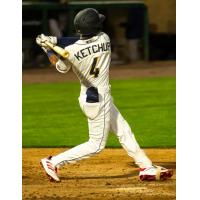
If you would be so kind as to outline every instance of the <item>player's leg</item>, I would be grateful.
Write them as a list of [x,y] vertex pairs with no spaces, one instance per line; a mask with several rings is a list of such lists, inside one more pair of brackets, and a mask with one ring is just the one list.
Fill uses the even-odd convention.
[[52,163],[56,166],[60,168],[66,164],[74,163],[80,160],[88,158],[98,153],[104,149],[107,139],[109,128],[109,122],[102,123],[101,120],[97,121],[98,120],[91,120],[93,121],[87,120],[91,122],[88,123],[89,127],[89,140],[86,142],[68,150],[64,152],[59,154],[56,156],[52,157]]
[[127,152],[129,156],[133,158],[134,159],[136,164],[141,168],[144,168],[152,166],[152,162],[151,161],[146,155],[137,142],[133,133],[132,132],[130,127],[126,121],[113,103],[111,105],[111,117],[110,121],[111,125],[111,128],[114,133],[118,138],[120,143]]
[[[74,163],[80,160],[88,158],[98,153],[102,150],[104,149],[109,131],[110,127],[110,103],[108,94],[103,96],[105,97],[103,98],[102,98],[100,111],[98,115],[98,116],[93,119],[88,119],[89,136],[89,140],[86,142],[77,146],[57,155],[52,157],[51,160],[47,159],[48,158],[42,159],[44,169],[46,167],[45,171],[46,171],[51,178],[52,176],[54,181],[58,179],[57,174],[55,170],[58,166],[58,169],[66,164]],[[48,173],[47,170],[51,171]],[[48,169],[48,166],[49,166],[50,169]],[[54,170],[52,173],[52,169]],[[53,172],[53,176],[52,175]]]
[[135,138],[133,133],[132,132],[130,127],[126,121],[113,103],[111,105],[111,109],[110,118],[111,128],[118,138],[120,143],[127,152],[129,156],[133,158],[140,169],[140,171],[139,175],[141,180],[148,180],[165,179],[169,178],[173,175],[173,171],[159,166],[154,166],[151,161],[140,147]]

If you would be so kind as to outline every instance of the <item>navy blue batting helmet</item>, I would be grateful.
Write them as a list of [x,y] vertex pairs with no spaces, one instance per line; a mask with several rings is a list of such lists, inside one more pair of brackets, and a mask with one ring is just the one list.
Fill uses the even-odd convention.
[[101,30],[102,28],[102,24],[105,18],[105,16],[99,13],[96,9],[91,8],[87,8],[82,10],[75,16],[74,21],[74,25],[77,33],[87,36],[94,35],[98,34]]

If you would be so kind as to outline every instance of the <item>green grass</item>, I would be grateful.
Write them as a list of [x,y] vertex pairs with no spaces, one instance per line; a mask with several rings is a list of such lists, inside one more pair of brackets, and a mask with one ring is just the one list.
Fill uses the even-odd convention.
[[[23,136],[22,134],[23,147],[53,147],[74,146],[86,141],[88,139],[87,120],[80,110],[78,102],[79,88],[80,87],[78,82],[65,82],[67,83],[45,84],[39,84],[23,85]],[[112,96],[114,97],[114,101],[120,111],[131,127],[141,147],[175,147],[176,143],[176,102],[176,84],[176,79],[172,77],[170,78],[148,78],[142,79],[120,80],[111,81],[112,87]],[[120,147],[119,143],[112,133],[110,134],[107,146],[112,147]]]

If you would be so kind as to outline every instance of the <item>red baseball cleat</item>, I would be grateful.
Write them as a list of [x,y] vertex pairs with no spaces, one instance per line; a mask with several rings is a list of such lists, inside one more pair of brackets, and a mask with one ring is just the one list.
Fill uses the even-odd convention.
[[41,160],[40,165],[41,163],[41,165],[44,169],[48,177],[51,182],[60,182],[60,180],[57,174],[57,167],[54,166],[51,161],[51,155],[50,157],[42,159]]
[[163,167],[159,166],[155,166],[154,164],[154,166],[147,168],[140,169],[139,178],[141,179],[139,180],[146,181],[144,180],[148,181],[161,180],[165,180],[171,178],[173,175],[173,170],[171,169],[167,169]]

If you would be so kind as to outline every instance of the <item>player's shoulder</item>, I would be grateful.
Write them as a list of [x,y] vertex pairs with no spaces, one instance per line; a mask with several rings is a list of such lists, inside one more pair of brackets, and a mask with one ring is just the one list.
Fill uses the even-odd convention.
[[100,35],[102,37],[107,41],[110,41],[110,39],[108,35],[104,32],[101,32]]
[[77,49],[76,44],[76,43],[69,45],[65,47],[65,50],[71,52],[75,51]]
[[65,47],[65,51],[66,50],[70,52],[73,52],[79,50],[77,49],[81,49],[86,45],[88,45],[92,43],[100,41],[103,42],[110,42],[110,38],[109,37],[106,33],[102,32],[99,33],[99,34],[89,39],[85,40],[78,40],[74,43],[70,45]]

